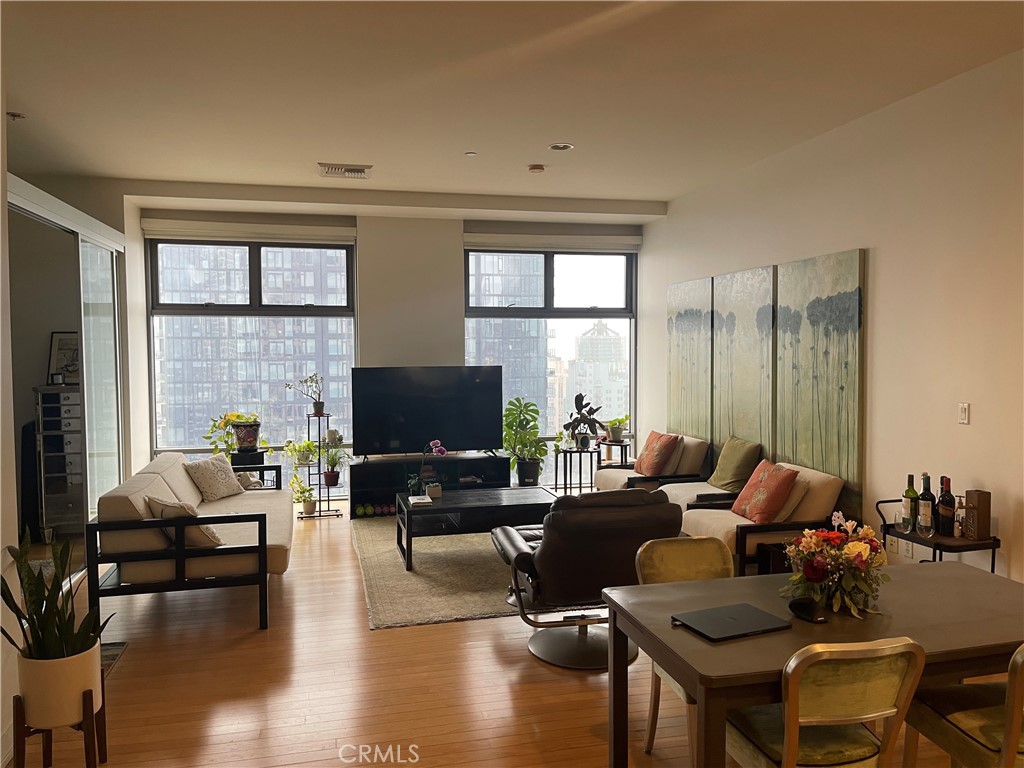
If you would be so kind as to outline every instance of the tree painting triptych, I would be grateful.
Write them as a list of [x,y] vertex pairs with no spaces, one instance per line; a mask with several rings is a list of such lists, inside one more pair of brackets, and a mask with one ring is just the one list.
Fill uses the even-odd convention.
[[672,285],[668,292],[669,376],[668,429],[707,439],[718,452],[730,434],[762,444],[765,457],[813,468],[844,478],[847,487],[839,502],[847,509],[860,511],[863,377],[862,316],[863,250],[853,250],[804,260]]

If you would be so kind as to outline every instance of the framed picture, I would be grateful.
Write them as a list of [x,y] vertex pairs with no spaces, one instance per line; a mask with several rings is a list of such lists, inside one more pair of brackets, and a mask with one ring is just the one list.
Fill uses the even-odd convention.
[[77,331],[52,331],[51,336],[48,375],[48,380],[53,381],[55,374],[62,375],[62,384],[79,384],[81,367],[79,340],[79,335]]

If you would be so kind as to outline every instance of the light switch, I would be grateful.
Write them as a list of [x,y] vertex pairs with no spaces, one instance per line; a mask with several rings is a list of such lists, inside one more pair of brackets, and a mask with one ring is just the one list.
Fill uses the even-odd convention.
[[958,424],[965,425],[969,425],[970,421],[970,403],[962,402],[958,404]]

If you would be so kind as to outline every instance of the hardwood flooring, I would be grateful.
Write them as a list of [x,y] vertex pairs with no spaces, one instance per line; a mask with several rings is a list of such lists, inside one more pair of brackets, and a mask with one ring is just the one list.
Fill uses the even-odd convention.
[[[297,522],[289,572],[271,580],[269,631],[259,631],[255,587],[104,599],[104,614],[116,611],[103,639],[130,643],[107,680],[109,766],[139,768],[322,766],[371,765],[373,753],[360,763],[357,745],[380,746],[376,764],[404,764],[432,768],[454,766],[600,766],[607,765],[607,675],[567,671],[538,662],[525,648],[531,630],[515,617],[371,631],[368,627],[361,577],[346,518]],[[669,690],[664,692],[658,737],[650,757],[640,748],[646,719],[650,664],[643,656],[630,669],[630,762],[634,767],[687,765],[684,707]],[[54,733],[54,767],[83,765],[82,736],[69,728]],[[920,767],[931,768],[950,764],[930,743],[922,739]],[[40,738],[30,740],[29,765],[40,765]]]

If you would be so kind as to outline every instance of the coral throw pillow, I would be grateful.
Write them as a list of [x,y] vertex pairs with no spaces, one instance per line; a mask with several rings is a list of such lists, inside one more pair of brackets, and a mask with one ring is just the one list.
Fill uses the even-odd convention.
[[793,488],[798,472],[773,464],[767,460],[762,460],[756,468],[732,507],[732,511],[756,523],[769,523],[774,521],[784,506]]
[[669,460],[675,452],[680,439],[680,435],[668,434],[651,431],[642,450],[635,463],[634,469],[639,475],[652,476],[662,474]]

